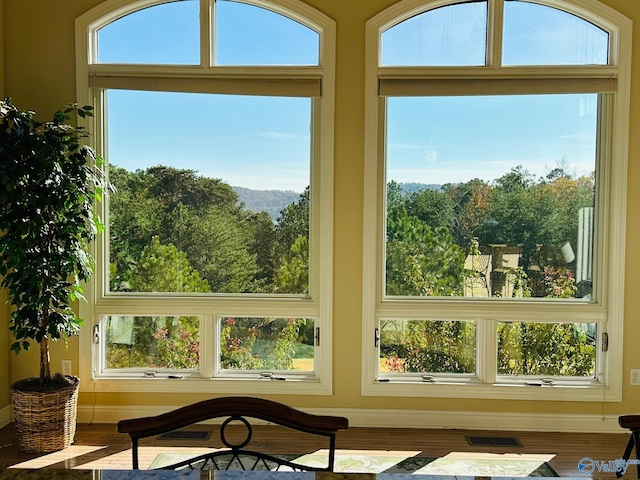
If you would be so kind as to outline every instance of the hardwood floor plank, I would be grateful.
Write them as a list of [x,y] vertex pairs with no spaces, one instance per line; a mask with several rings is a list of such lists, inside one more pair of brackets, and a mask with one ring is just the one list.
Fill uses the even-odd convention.
[[[561,476],[589,478],[578,471],[578,460],[587,457],[597,461],[607,462],[620,459],[628,439],[628,434],[519,432],[515,431],[482,431],[462,430],[358,428],[353,427],[338,433],[337,448],[346,450],[419,451],[418,456],[439,457],[455,452],[527,454],[549,454],[554,455],[549,464]],[[78,424],[75,445],[64,451],[46,455],[27,454],[19,450],[14,428],[12,424],[0,429],[0,468],[18,466],[22,468],[91,469],[131,469],[131,455],[128,435],[118,434],[115,424]],[[321,443],[310,442],[303,433],[289,431],[280,427],[259,425],[254,427],[255,448],[269,448],[272,453],[311,453],[327,446]],[[141,442],[141,468],[149,465],[159,452],[174,451],[178,447],[200,450],[223,447],[215,425],[197,425],[190,429],[214,430],[209,440],[158,440],[155,436]],[[465,436],[501,436],[515,437],[523,446],[471,446]],[[600,478],[615,478],[615,473],[595,472],[590,476]],[[635,477],[635,466],[631,465],[625,477],[630,478]]]

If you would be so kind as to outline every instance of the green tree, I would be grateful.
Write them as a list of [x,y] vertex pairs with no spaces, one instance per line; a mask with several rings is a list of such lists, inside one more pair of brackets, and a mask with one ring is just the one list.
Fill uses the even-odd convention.
[[588,338],[585,331],[574,324],[556,323],[501,323],[498,329],[498,373],[511,375],[564,376],[595,376],[595,348],[594,341]]
[[441,190],[425,188],[425,189],[409,194],[404,201],[405,207],[409,215],[417,218],[434,229],[442,227],[446,227],[449,231],[453,232],[456,222],[456,217],[453,200],[448,194]]
[[449,184],[443,186],[443,191],[447,193],[454,205],[455,216],[453,234],[457,244],[461,246],[469,244],[481,234],[481,228],[489,221],[488,212],[488,208],[491,202],[492,189],[490,185],[484,181],[479,179],[473,179],[467,182],[455,185]]
[[[292,246],[290,251],[282,261],[276,276],[277,291],[280,293],[293,293],[291,294],[309,293],[309,250],[307,237],[299,236]],[[295,330],[295,339],[307,345],[313,345],[315,331],[313,322],[305,319],[295,319],[292,324],[287,324],[282,331],[278,340],[280,342],[277,346],[282,345],[281,349],[286,349],[294,339],[291,332]]]
[[116,188],[116,192],[111,196],[109,208],[110,234],[110,287],[112,291],[127,291],[131,289],[132,272],[143,251],[151,242],[152,237],[158,234],[162,216],[162,205],[158,200],[150,197],[144,183],[145,175],[143,171],[130,172],[114,166],[109,167],[109,178]]
[[212,291],[229,293],[273,290],[273,228],[263,215],[244,212],[236,203],[238,197],[229,185],[219,180],[199,176],[193,171],[159,166],[143,171],[131,172],[115,167],[111,167],[111,175],[118,189],[111,204],[111,249],[111,287],[114,291],[135,289],[136,280],[132,278],[143,251],[156,236],[163,245],[172,245],[186,254],[189,262],[209,284]]
[[199,212],[206,211],[212,204],[230,213],[239,211],[241,207],[237,206],[238,196],[232,187],[222,180],[198,175],[196,171],[188,169],[177,169],[172,167],[159,165],[148,169],[146,173],[147,187],[151,198],[157,198],[165,207],[166,211],[170,212],[179,205],[186,205]]
[[381,323],[382,336],[381,343],[381,349],[384,353],[387,366],[393,372],[445,373],[475,373],[476,341],[475,324],[471,322],[414,320],[412,321],[385,321]]
[[180,251],[173,245],[161,245],[158,237],[154,236],[148,247],[142,253],[140,260],[136,265],[132,279],[132,287],[134,291],[143,292],[211,292],[207,281],[202,279],[197,271],[191,266],[185,253]]
[[404,195],[401,186],[397,182],[392,180],[387,185],[387,197],[386,201],[387,205],[387,212],[394,212],[400,208],[402,208],[404,204]]
[[386,294],[391,295],[439,296],[462,295],[465,254],[464,250],[456,245],[448,229],[441,227],[434,230],[427,224],[415,217],[409,216],[402,207],[395,212],[389,212],[387,219],[386,275]]
[[[554,375],[569,376],[595,376],[595,340],[588,337],[586,331],[579,324],[561,323],[522,323],[502,323],[498,328],[498,373],[503,374],[552,376]],[[543,274],[548,298],[573,298],[576,290],[573,274],[566,268],[545,267]]]
[[[544,198],[548,206],[549,214],[540,227],[540,243],[554,249],[555,257],[545,259],[541,263],[553,263],[555,267],[567,262],[557,253],[561,245],[568,241],[575,247],[577,243],[579,223],[579,213],[582,207],[594,207],[595,191],[595,184],[593,176],[585,176],[577,178],[573,178],[562,175],[539,184],[539,197]],[[548,252],[548,257],[552,255]]]
[[254,325],[243,331],[238,332],[235,319],[230,317],[221,321],[220,348],[221,352],[220,361],[222,369],[243,370],[258,370],[263,368],[264,363],[260,356],[254,352],[254,347],[258,333],[258,326]]
[[[117,328],[117,322],[130,322],[132,345],[112,343],[108,334],[107,364],[109,368],[197,368],[199,363],[199,319],[195,317],[135,317],[135,323],[124,317],[115,317],[109,321],[110,327]],[[143,252],[140,260],[136,265],[132,277],[132,290],[140,292],[210,292],[208,284],[189,263],[185,253],[180,251],[173,245],[162,245],[157,237],[153,237],[151,243]]]
[[308,186],[297,201],[292,203],[282,210],[276,224],[276,239],[275,256],[276,260],[282,259],[289,254],[291,247],[301,235],[309,239],[309,217],[310,213],[309,206],[309,199],[310,191]]
[[494,244],[520,245],[522,250],[521,266],[527,271],[531,262],[531,257],[536,248],[540,226],[544,218],[548,216],[548,207],[541,209],[542,205],[536,201],[533,186],[535,182],[533,176],[526,170],[519,166],[514,168],[508,173],[495,180],[492,192],[492,199],[487,212],[490,220],[483,228],[478,236],[480,240],[481,245]]
[[279,293],[308,293],[309,275],[309,249],[307,237],[303,236],[299,236],[291,247],[290,252],[282,259],[281,264],[276,276],[276,284]]
[[265,212],[246,212],[244,219],[244,223],[248,237],[247,248],[248,253],[255,258],[256,266],[257,270],[253,281],[253,285],[249,290],[261,293],[274,293],[276,270],[275,248],[276,246],[276,228],[269,214]]
[[255,286],[254,280],[258,271],[256,260],[256,255],[252,255],[249,251],[252,239],[247,233],[247,225],[240,218],[231,216],[226,212],[213,205],[200,216],[185,208],[181,214],[181,220],[185,225],[181,234],[181,247],[186,253],[191,263],[203,278],[207,280],[213,292],[235,293],[252,292]]

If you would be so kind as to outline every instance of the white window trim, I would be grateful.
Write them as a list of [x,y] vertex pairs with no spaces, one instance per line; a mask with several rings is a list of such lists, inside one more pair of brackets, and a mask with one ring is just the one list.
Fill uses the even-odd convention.
[[[103,108],[101,91],[91,86],[106,87],[100,83],[112,78],[121,83],[126,76],[137,76],[138,87],[143,86],[149,77],[181,76],[213,84],[212,90],[218,93],[236,93],[233,82],[243,82],[244,87],[253,85],[256,77],[270,77],[280,82],[295,81],[304,85],[300,95],[307,96],[309,86],[321,86],[322,96],[312,100],[312,117],[317,129],[312,137],[311,206],[310,271],[315,273],[310,279],[309,296],[245,297],[238,295],[211,294],[196,297],[174,296],[156,298],[152,295],[141,296],[105,295],[107,279],[98,272],[85,287],[86,302],[80,302],[79,313],[84,322],[80,332],[79,350],[81,390],[95,392],[174,392],[176,381],[180,381],[180,391],[187,393],[290,394],[326,395],[332,394],[333,197],[333,176],[336,26],[332,19],[299,0],[250,0],[246,2],[284,15],[318,32],[320,36],[319,67],[219,67],[211,65],[211,50],[209,46],[211,11],[210,0],[200,0],[201,18],[201,66],[119,65],[97,65],[96,47],[97,29],[131,12],[162,3],[167,0],[107,0],[76,19],[76,94],[79,105],[93,105],[96,109],[96,117],[78,120],[92,133],[90,144],[104,155],[106,133],[99,119]],[[103,376],[96,375],[99,361],[93,341],[94,327],[99,324],[101,315],[169,315],[206,315],[213,319],[216,315],[259,316],[304,316],[316,319],[322,336],[315,357],[315,377],[302,380],[303,376],[292,375],[285,382],[257,380],[247,376],[204,378],[186,376],[180,379]],[[201,363],[203,376],[213,372],[213,325],[201,321],[201,342],[208,342]],[[106,261],[108,254],[101,240],[91,246],[91,252],[98,261]],[[254,92],[266,94],[274,92],[256,86]]]
[[[610,65],[597,68],[587,67],[594,75],[615,78],[617,83],[613,102],[604,102],[605,116],[613,107],[612,126],[604,135],[611,164],[600,167],[599,199],[608,198],[608,208],[603,216],[601,232],[609,232],[597,238],[604,265],[596,266],[599,270],[598,302],[566,306],[536,301],[535,310],[522,308],[533,303],[524,301],[502,304],[464,299],[422,299],[404,304],[384,297],[382,291],[383,274],[384,184],[384,99],[379,96],[380,84],[383,78],[414,77],[430,79],[471,78],[481,76],[488,78],[520,78],[527,68],[503,69],[495,65],[497,42],[492,31],[488,41],[490,67],[414,68],[379,66],[379,39],[382,32],[403,20],[430,9],[456,3],[450,0],[402,0],[370,19],[366,25],[365,146],[363,238],[363,292],[362,367],[361,390],[363,396],[386,396],[613,402],[622,401],[622,351],[623,343],[626,204],[632,23],[627,17],[596,0],[551,0],[534,2],[572,13],[605,29],[610,35]],[[597,367],[599,382],[582,383],[569,381],[550,387],[535,387],[498,380],[495,371],[495,361],[489,366],[480,358],[477,375],[485,382],[465,380],[458,382],[419,382],[390,378],[378,382],[378,352],[374,339],[379,318],[409,318],[412,310],[423,318],[428,308],[430,318],[447,319],[479,319],[506,318],[540,321],[543,312],[554,313],[569,311],[580,321],[591,318],[606,322],[608,335],[608,352],[601,355]],[[554,79],[558,73],[583,75],[586,69],[579,67],[535,67],[538,75]],[[479,322],[477,336],[484,345],[496,345],[496,334],[490,331],[492,322]],[[493,2],[488,15],[499,18]]]

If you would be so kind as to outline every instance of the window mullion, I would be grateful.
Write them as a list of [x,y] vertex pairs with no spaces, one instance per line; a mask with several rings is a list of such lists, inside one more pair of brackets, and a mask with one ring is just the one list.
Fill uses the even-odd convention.
[[486,65],[495,69],[500,69],[502,65],[503,23],[504,13],[504,0],[489,0],[488,7],[487,31],[486,60]]
[[212,378],[217,370],[220,338],[219,340],[220,332],[218,326],[217,317],[213,315],[200,316],[200,335],[199,339],[200,347],[199,355],[200,365],[200,373],[203,378]]
[[497,321],[492,319],[483,319],[476,322],[476,343],[477,347],[476,358],[476,373],[480,381],[486,384],[495,384],[497,375]]
[[202,67],[207,68],[215,64],[215,55],[213,30],[214,8],[214,0],[200,0],[200,63]]
[[610,221],[612,210],[608,210],[616,207],[606,205],[606,199],[612,199],[611,178],[611,162],[602,161],[612,156],[613,136],[613,95],[598,95],[598,111],[597,128],[598,134],[596,146],[597,164],[597,178],[601,180],[596,184],[596,202],[595,209],[596,213],[593,244],[593,263],[592,272],[594,287],[593,295],[595,300],[601,303],[608,297],[608,289],[611,288],[610,279],[600,259],[608,252],[610,238],[604,232],[610,232],[612,228]]

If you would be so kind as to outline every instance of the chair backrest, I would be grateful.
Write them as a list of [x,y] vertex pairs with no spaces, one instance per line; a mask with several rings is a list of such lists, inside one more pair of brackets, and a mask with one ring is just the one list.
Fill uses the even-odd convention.
[[[348,419],[341,417],[309,414],[274,401],[251,397],[223,397],[207,400],[177,409],[161,415],[120,421],[117,428],[119,432],[129,434],[132,445],[133,469],[139,469],[138,452],[138,439],[162,434],[210,419],[225,418],[220,428],[220,439],[227,448],[202,455],[161,468],[167,469],[177,469],[182,468],[220,470],[232,469],[253,470],[278,470],[283,469],[299,471],[333,471],[335,456],[335,436],[337,431],[347,429]],[[326,466],[317,467],[305,465],[288,456],[278,456],[259,452],[246,448],[251,442],[252,428],[248,418],[258,419],[312,435],[327,437],[329,445]],[[246,438],[238,443],[229,442],[224,430],[233,422],[244,424],[247,430]]]

